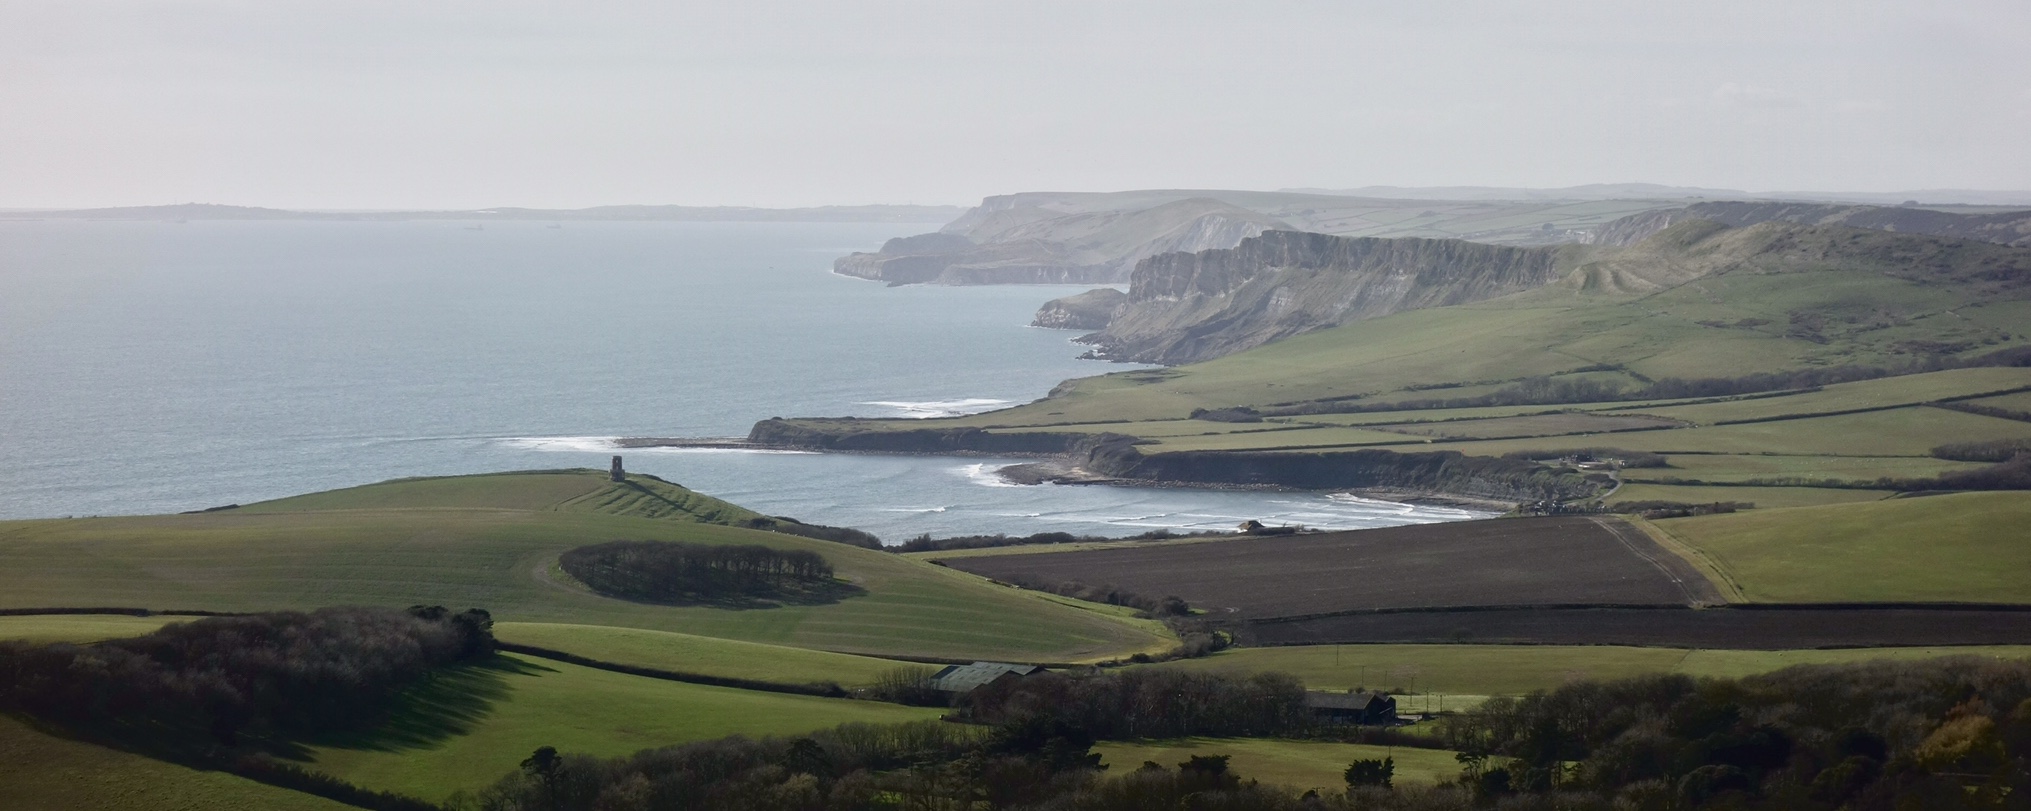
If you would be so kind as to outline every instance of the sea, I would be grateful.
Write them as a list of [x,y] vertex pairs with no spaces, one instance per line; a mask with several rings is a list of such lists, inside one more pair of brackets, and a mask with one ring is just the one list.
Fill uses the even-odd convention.
[[741,437],[756,420],[777,416],[937,417],[1030,402],[1062,380],[1132,367],[1081,359],[1074,333],[1026,326],[1039,303],[1084,289],[1052,286],[892,287],[830,273],[833,258],[938,224],[360,221],[0,221],[0,519],[191,511],[404,477],[585,466],[605,469],[610,455],[623,452],[627,466],[769,514],[864,529],[895,543],[916,536],[1059,531],[1120,537],[1152,530],[1227,529],[1244,520],[1338,529],[1463,520],[1481,513],[1328,494],[1077,485],[1012,486],[994,472],[1018,459],[883,456],[688,449],[614,450],[616,437]]

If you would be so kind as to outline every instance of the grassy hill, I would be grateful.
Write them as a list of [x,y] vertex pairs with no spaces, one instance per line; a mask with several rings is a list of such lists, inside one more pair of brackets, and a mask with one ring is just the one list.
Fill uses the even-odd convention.
[[149,811],[345,811],[353,806],[285,789],[277,788],[225,773],[197,770],[43,733],[14,718],[0,715],[0,807],[16,811],[75,811],[79,809],[145,809]]
[[[889,553],[709,522],[744,519],[751,513],[667,484],[635,481],[648,493],[606,482],[602,471],[566,471],[398,481],[205,514],[0,522],[0,608],[100,606],[247,611],[349,604],[403,606],[419,603],[486,607],[500,620],[628,627],[858,653],[1059,661],[1110,657],[1167,645],[1162,629],[1103,607],[1080,607]],[[756,544],[818,552],[864,594],[833,603],[750,610],[639,604],[598,596],[577,586],[556,568],[556,555],[576,546],[621,539]]]
[[1749,601],[1786,602],[1849,601],[1951,601],[2023,603],[2031,593],[2031,545],[2026,545],[2026,527],[2031,527],[2031,493],[1999,492],[1943,495],[1862,504],[1771,510],[1657,521],[1655,525],[1713,562]]
[[312,749],[307,766],[363,786],[439,801],[455,791],[480,789],[507,773],[539,746],[554,746],[566,752],[615,757],[648,748],[733,735],[795,734],[852,722],[885,723],[935,719],[941,711],[867,701],[819,698],[696,685],[626,675],[522,656],[503,655],[493,665],[464,668],[436,676],[433,684],[410,695],[392,723],[368,735],[328,742]]

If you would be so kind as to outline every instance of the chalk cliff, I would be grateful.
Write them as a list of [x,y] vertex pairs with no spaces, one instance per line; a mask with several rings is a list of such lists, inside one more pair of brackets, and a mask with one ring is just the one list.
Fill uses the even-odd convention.
[[1573,268],[1578,246],[1522,248],[1450,240],[1353,238],[1271,230],[1229,249],[1157,255],[1144,260],[1134,269],[1128,298],[1103,331],[1079,339],[1097,346],[1096,355],[1108,359],[1175,364],[1205,360],[1309,331],[1407,310],[1469,303],[1542,287]]

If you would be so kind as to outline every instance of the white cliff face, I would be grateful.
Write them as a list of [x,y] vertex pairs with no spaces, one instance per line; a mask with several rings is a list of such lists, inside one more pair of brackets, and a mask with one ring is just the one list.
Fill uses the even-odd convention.
[[1349,238],[1270,230],[1228,249],[1154,255],[1135,268],[1128,298],[1103,331],[1081,340],[1100,346],[1099,355],[1114,359],[1177,364],[1209,359],[1312,330],[1412,309],[1468,303],[1541,287],[1560,279],[1570,268],[1559,248],[1515,248],[1450,240]]

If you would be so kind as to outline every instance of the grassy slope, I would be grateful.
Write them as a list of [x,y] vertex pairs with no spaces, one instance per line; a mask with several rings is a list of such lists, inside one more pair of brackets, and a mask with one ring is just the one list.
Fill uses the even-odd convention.
[[10,717],[0,715],[0,807],[14,811],[75,811],[79,809],[122,809],[126,811],[347,811],[351,806],[217,772],[200,771],[110,749],[44,734]]
[[1121,742],[1104,742],[1093,747],[1113,774],[1126,774],[1149,761],[1170,769],[1196,755],[1230,755],[1229,769],[1243,779],[1288,787],[1296,790],[1345,791],[1344,771],[1352,760],[1394,758],[1395,782],[1432,784],[1453,780],[1462,770],[1452,751],[1324,742],[1245,739],[1194,738],[1178,740]]
[[144,635],[166,624],[190,619],[185,617],[166,617],[162,616],[140,617],[109,615],[34,615],[30,616],[0,616],[0,640],[18,640],[37,643],[65,642],[82,643]]
[[498,666],[466,669],[441,677],[445,682],[426,692],[388,728],[362,739],[332,742],[313,751],[313,767],[367,787],[440,800],[455,790],[481,788],[511,771],[536,748],[547,745],[572,753],[615,757],[648,748],[733,735],[794,734],[851,722],[888,723],[936,718],[939,711],[872,702],[817,698],[695,685],[624,675],[532,658],[503,655]]
[[905,663],[892,660],[669,632],[615,627],[546,623],[497,622],[496,635],[502,641],[559,650],[602,661],[702,675],[792,683],[835,682],[848,687],[870,684],[880,675]]
[[1954,494],[1849,505],[1772,510],[1659,521],[1655,525],[1714,560],[1751,601],[1936,601],[2025,602],[2031,594],[2031,544],[2025,543],[2031,522],[2031,492]]
[[1200,658],[1153,666],[1205,671],[1246,672],[1280,671],[1297,675],[1312,689],[1341,690],[1357,688],[1416,690],[1467,696],[1514,695],[1554,688],[1576,678],[1611,679],[1654,673],[1680,673],[1693,676],[1737,677],[1798,664],[1844,662],[1883,658],[1913,659],[1952,655],[1983,655],[2031,659],[2031,646],[1764,651],[1667,649],[1606,646],[1395,645],[1342,645],[1235,649]]
[[[1134,621],[1109,611],[1085,610],[897,555],[789,536],[667,518],[647,518],[588,511],[583,498],[541,507],[541,500],[556,496],[560,477],[602,479],[597,473],[474,477],[483,490],[500,488],[529,494],[525,509],[421,506],[427,499],[404,500],[401,507],[354,507],[358,498],[278,503],[216,514],[0,522],[0,607],[120,605],[246,611],[348,604],[403,606],[420,603],[486,607],[500,620],[624,626],[843,651],[1056,661],[1107,656],[1165,645],[1153,623]],[[847,578],[869,593],[836,604],[755,610],[652,606],[599,597],[561,581],[553,566],[556,554],[578,545],[616,539],[679,540],[702,543],[758,543],[820,552]],[[385,504],[394,495],[358,487],[352,492]],[[284,511],[308,503],[325,509]]]

